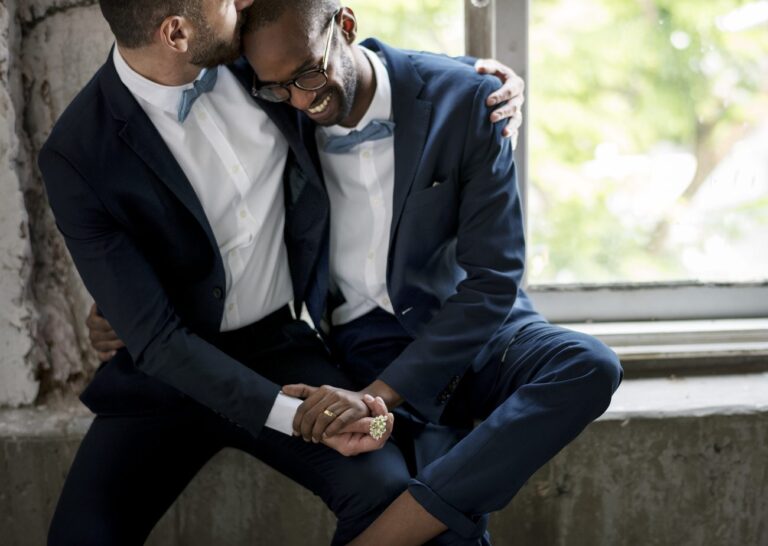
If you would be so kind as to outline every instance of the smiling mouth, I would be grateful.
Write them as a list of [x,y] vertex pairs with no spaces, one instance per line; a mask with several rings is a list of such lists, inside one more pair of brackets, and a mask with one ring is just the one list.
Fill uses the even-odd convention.
[[319,114],[325,111],[330,102],[332,93],[328,93],[320,102],[308,109],[309,114]]

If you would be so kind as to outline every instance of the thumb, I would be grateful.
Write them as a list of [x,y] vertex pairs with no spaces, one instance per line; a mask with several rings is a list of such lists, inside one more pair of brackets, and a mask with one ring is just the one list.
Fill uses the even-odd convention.
[[281,390],[284,394],[298,398],[305,399],[318,389],[317,387],[313,387],[303,384],[291,384],[283,386]]
[[494,61],[490,59],[478,59],[475,64],[475,69],[478,73],[483,74],[493,74],[498,71],[498,67]]

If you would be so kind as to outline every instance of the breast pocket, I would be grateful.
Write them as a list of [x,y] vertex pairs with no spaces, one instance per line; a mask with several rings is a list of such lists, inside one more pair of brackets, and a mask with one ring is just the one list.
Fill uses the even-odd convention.
[[452,179],[436,180],[428,187],[417,191],[410,194],[406,201],[404,210],[420,209],[429,206],[441,208],[452,205],[456,198],[456,182]]

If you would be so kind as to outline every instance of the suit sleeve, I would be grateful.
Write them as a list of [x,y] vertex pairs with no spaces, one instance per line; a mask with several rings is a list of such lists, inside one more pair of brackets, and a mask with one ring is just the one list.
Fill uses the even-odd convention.
[[[430,421],[439,422],[447,403],[460,380],[472,365],[489,357],[489,342],[511,312],[523,277],[525,252],[522,211],[517,186],[514,160],[510,142],[502,136],[503,127],[488,120],[485,98],[499,85],[497,80],[486,77],[476,90],[471,106],[471,114],[466,131],[460,172],[461,182],[456,253],[458,264],[466,271],[466,276],[419,336],[382,373],[379,378],[393,388],[412,406]],[[463,107],[457,103],[454,109]]]
[[39,156],[39,162],[56,222],[85,285],[121,339],[139,370],[166,383],[231,421],[258,435],[279,391],[279,387],[227,355],[188,329],[176,314],[156,273],[125,227],[118,224],[86,181],[69,161],[54,150],[44,147]]

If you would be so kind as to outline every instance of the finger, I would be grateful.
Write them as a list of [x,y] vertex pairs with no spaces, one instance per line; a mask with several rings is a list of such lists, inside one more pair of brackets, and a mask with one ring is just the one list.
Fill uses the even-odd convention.
[[116,333],[112,330],[103,331],[91,329],[89,329],[89,337],[92,342],[111,341],[120,340]]
[[[329,426],[325,431],[325,436],[332,436],[342,431],[346,427],[352,423],[361,419],[368,417],[368,411],[362,412],[359,408],[350,406],[347,410],[340,414]],[[360,432],[367,432],[367,428],[366,430]]]
[[326,393],[320,399],[315,401],[316,397],[312,397],[306,401],[308,402],[313,401],[314,405],[305,412],[301,421],[299,430],[303,439],[308,442],[312,441],[312,432],[317,420],[324,410],[337,402],[333,393]]
[[[349,406],[344,403],[335,403],[327,407],[318,414],[311,432],[312,440],[315,444],[328,434],[328,429],[333,426],[343,414],[349,410]],[[327,415],[326,411],[331,413],[332,415]]]
[[516,105],[521,105],[524,101],[524,94],[525,86],[523,80],[516,77],[507,81],[497,90],[492,93],[489,96],[486,102],[489,107],[509,101],[514,101]]
[[478,59],[475,64],[475,68],[478,73],[483,74],[495,74],[502,71],[506,67],[493,59]]
[[97,307],[95,303],[95,301],[91,306],[89,310],[88,314],[86,318],[86,324],[90,329],[90,323],[98,316],[97,311]]
[[333,436],[347,425],[364,417],[356,408],[348,407],[345,409],[340,411],[336,418],[331,421],[328,426],[318,438]]
[[307,413],[313,410],[325,395],[325,391],[321,388],[307,386],[301,384],[309,390],[303,392],[312,392],[299,407],[294,417],[293,427],[295,435],[301,435],[301,427]]
[[312,395],[317,389],[317,387],[313,387],[305,384],[290,384],[282,387],[282,392],[287,395],[298,398],[305,399]]
[[386,405],[381,397],[377,397],[375,398],[369,395],[366,395],[363,400],[369,409],[372,415],[374,416],[387,415],[387,409]]
[[115,351],[125,346],[121,340],[111,341],[93,341],[92,339],[91,346],[99,352],[110,352]]
[[97,356],[99,360],[99,362],[106,362],[110,360],[115,356],[116,352],[117,351],[111,351],[107,352],[97,352]]
[[495,123],[504,119],[508,119],[518,115],[520,111],[518,106],[517,106],[509,102],[497,108],[491,113],[490,118],[491,122]]

